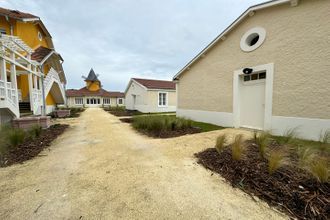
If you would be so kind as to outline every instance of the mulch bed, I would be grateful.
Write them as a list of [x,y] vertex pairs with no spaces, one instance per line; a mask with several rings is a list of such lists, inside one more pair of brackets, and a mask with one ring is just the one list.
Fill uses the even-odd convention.
[[0,162],[0,167],[4,167],[9,166],[13,164],[19,163],[23,163],[25,161],[33,158],[38,155],[41,151],[49,146],[50,146],[51,142],[64,132],[69,126],[70,125],[62,124],[56,124],[51,126],[47,129],[43,130],[39,137],[37,137],[34,139],[29,138],[25,139],[24,143],[20,144],[16,148],[9,151]]
[[268,172],[268,164],[266,159],[260,159],[257,147],[251,143],[247,147],[246,157],[242,160],[238,161],[233,160],[231,154],[231,150],[228,146],[220,155],[215,148],[210,148],[195,154],[198,159],[198,163],[212,171],[220,174],[235,187],[238,187],[247,193],[258,197],[266,201],[269,205],[274,206],[285,212],[292,218],[305,219],[330,219],[330,183],[325,183],[321,184],[314,179],[305,171],[293,166],[288,165],[279,169],[272,176]]
[[131,116],[142,114],[137,111],[132,111],[128,110],[122,111],[117,111],[105,110],[108,112],[113,115],[118,116],[116,117]]
[[119,120],[125,123],[132,123],[133,122],[133,118],[123,118],[119,119]]
[[159,132],[138,131],[141,133],[146,135],[150,137],[159,138],[170,138],[177,137],[189,134],[201,133],[201,129],[196,127],[192,127],[194,128],[189,128],[182,130],[178,130],[162,131],[158,133]]
[[[150,137],[161,138],[170,138],[182,136],[187,134],[191,134],[200,133],[201,131],[201,129],[196,127],[191,127],[193,128],[189,128],[182,130],[177,130],[165,131],[157,132],[139,131],[139,132]],[[133,122],[133,118],[122,118],[119,120],[125,123],[131,123]]]

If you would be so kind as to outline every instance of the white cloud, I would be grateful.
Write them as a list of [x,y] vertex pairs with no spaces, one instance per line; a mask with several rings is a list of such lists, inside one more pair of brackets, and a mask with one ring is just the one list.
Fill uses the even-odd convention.
[[99,75],[105,89],[124,91],[130,77],[148,77],[166,79],[170,79],[192,58],[225,28],[250,5],[262,2],[262,0],[238,0],[234,1],[222,0],[169,0],[165,1],[159,0],[96,0],[92,1],[86,0],[2,0],[0,4],[1,7],[16,9],[34,14],[41,18],[51,33],[57,50],[65,58],[64,67],[68,81],[68,88],[79,88],[83,86],[82,75],[87,75],[91,66]]

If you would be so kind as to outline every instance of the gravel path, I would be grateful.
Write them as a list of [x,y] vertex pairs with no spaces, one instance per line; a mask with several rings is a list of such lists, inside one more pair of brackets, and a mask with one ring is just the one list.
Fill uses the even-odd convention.
[[238,130],[229,129],[198,134],[163,140],[149,138],[138,134],[130,128],[128,124],[122,123],[115,117],[99,109],[87,109],[80,118],[62,120],[72,126],[65,133],[54,142],[50,148],[44,151],[36,158],[22,164],[0,169],[0,219],[281,219],[287,217],[270,208],[263,202],[256,202],[249,196],[238,189],[234,189],[221,178],[195,163],[194,153],[213,145],[216,136],[223,132],[234,133]]

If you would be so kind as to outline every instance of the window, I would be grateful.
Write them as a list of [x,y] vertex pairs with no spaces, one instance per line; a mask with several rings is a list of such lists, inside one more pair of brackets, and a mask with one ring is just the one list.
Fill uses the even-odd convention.
[[256,49],[262,45],[266,37],[266,32],[264,28],[260,27],[256,27],[247,31],[242,37],[240,42],[240,46],[242,50],[246,52],[250,52]]
[[6,29],[2,28],[0,28],[0,34],[6,34]]
[[88,98],[87,100],[87,104],[90,104],[90,99]]
[[265,79],[266,77],[266,72],[261,72],[257,73],[253,73],[248,75],[246,74],[243,75],[243,81],[251,81]]
[[83,98],[75,98],[75,104],[78,105],[83,105]]
[[110,98],[104,98],[103,100],[103,104],[108,105],[112,104],[111,103]]
[[161,92],[159,92],[158,95],[158,106],[167,106],[167,93]]
[[43,37],[41,33],[42,32],[38,32],[38,38],[41,42],[43,38]]
[[120,105],[124,104],[123,103],[123,99],[122,98],[118,98],[118,102],[116,102]]

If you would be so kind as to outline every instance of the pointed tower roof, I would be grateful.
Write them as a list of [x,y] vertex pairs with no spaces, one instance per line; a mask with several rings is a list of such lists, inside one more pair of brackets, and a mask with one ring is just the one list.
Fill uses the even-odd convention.
[[93,69],[91,69],[89,73],[87,79],[86,77],[85,81],[99,81],[99,79],[98,79],[96,74],[95,73]]

